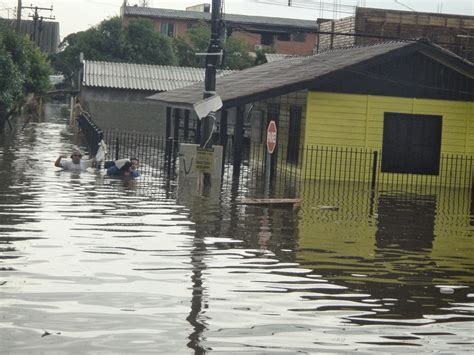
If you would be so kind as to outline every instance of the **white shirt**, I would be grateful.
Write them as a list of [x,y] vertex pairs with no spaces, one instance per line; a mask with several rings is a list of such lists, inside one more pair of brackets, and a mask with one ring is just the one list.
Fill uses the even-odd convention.
[[71,160],[67,160],[69,161],[61,161],[61,167],[65,170],[71,171],[74,172],[79,172],[84,171],[88,168],[92,166],[92,160],[82,160],[77,164],[76,164]]

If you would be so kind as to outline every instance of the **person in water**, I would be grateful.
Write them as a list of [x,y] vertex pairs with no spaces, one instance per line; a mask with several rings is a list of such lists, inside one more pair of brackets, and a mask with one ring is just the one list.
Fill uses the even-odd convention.
[[76,172],[81,172],[87,170],[87,168],[95,166],[95,159],[86,160],[82,160],[82,152],[75,148],[70,156],[71,160],[62,160],[68,157],[64,155],[59,156],[55,162],[55,166],[62,168],[69,171]]
[[112,176],[126,176],[134,178],[141,176],[137,169],[139,165],[139,160],[136,158],[131,158],[129,159],[124,159],[113,161],[106,161],[104,164],[105,169],[106,167],[107,175]]

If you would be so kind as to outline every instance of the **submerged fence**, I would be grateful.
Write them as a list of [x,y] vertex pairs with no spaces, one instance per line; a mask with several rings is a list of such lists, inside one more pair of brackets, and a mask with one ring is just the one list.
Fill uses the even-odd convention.
[[[368,189],[413,192],[433,192],[440,188],[471,188],[474,169],[474,157],[465,155],[443,154],[440,158],[439,175],[399,174],[383,172],[381,168],[383,158],[379,151],[370,149],[320,146],[301,146],[296,149],[292,149],[280,144],[271,159],[267,158],[266,146],[261,144],[246,144],[237,152],[240,156],[236,158],[231,139],[225,149],[223,170],[223,185],[239,182],[241,188],[264,189],[268,175],[266,169],[271,169],[270,189],[273,193],[281,196],[296,195],[302,190],[317,188],[318,182],[323,181],[339,185],[346,183],[356,183]],[[142,174],[165,179],[174,179],[179,161],[179,141],[138,132],[106,131],[102,132],[88,115],[81,115],[78,121],[85,138],[91,155],[95,154],[99,140],[103,138],[108,145],[109,159],[118,159],[136,157],[140,160]],[[237,167],[235,162],[241,162]]]

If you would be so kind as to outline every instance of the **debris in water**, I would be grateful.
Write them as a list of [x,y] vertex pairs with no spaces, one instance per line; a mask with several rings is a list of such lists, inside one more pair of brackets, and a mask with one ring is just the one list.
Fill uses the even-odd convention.
[[440,289],[440,293],[445,294],[452,294],[454,293],[454,289],[449,287],[441,287]]
[[44,337],[50,335],[52,334],[50,333],[49,332],[45,330],[41,337]]

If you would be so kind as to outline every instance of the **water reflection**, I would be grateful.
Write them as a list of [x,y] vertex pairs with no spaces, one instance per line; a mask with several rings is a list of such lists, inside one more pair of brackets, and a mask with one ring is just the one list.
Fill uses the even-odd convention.
[[[312,220],[306,208],[300,228],[300,246],[298,257],[302,264],[315,270],[327,278],[360,293],[371,295],[364,303],[373,305],[368,313],[348,317],[349,321],[359,324],[404,324],[422,324],[433,321],[471,320],[469,308],[455,309],[454,304],[467,302],[472,280],[464,266],[472,266],[472,246],[467,247],[466,241],[470,239],[468,205],[469,197],[464,190],[441,191],[439,195],[394,194],[389,192],[382,192],[375,196],[374,208],[363,203],[370,200],[370,192],[355,186],[344,193],[351,193],[350,200],[361,202],[347,205],[347,198],[333,194],[328,195],[323,192],[314,196],[312,207],[315,213]],[[467,249],[456,251],[458,262],[451,256],[453,248],[445,245],[444,238],[448,238],[453,245],[465,245]],[[316,206],[335,205],[338,209],[324,209]],[[373,212],[372,217],[368,219],[363,216],[368,212]],[[442,294],[442,284],[450,294]],[[325,309],[340,309],[337,304]],[[357,309],[361,305],[354,305],[353,310]]]
[[472,327],[473,281],[472,234],[469,192],[458,190],[442,190],[435,195],[422,196],[394,194],[388,191],[374,194],[362,184],[310,183],[300,194],[304,201],[300,210],[249,206],[240,203],[243,197],[254,197],[256,192],[235,185],[198,193],[196,187],[161,180],[146,174],[132,183],[95,173],[73,174],[51,168],[58,154],[78,143],[63,133],[63,122],[49,119],[46,123],[29,126],[10,141],[5,136],[0,143],[0,239],[1,335],[2,351],[13,353],[45,352],[92,353],[237,353],[325,353],[355,352],[374,353],[414,352],[419,349],[451,353],[469,352]]

